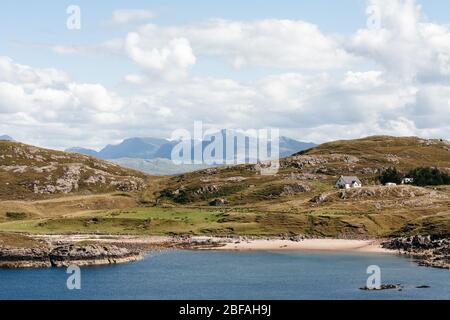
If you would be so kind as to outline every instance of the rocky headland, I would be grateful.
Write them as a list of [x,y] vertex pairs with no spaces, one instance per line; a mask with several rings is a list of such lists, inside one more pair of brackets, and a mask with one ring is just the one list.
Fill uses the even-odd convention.
[[450,269],[450,239],[444,237],[425,235],[426,236],[419,235],[414,236],[397,238],[383,242],[382,247],[386,249],[395,250],[402,254],[409,255],[417,259],[418,263],[423,266],[446,269]]

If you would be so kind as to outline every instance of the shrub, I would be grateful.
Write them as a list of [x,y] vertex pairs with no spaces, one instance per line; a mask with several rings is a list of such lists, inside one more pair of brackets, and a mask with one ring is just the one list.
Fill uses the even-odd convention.
[[401,183],[404,176],[401,172],[399,172],[395,167],[393,168],[389,168],[385,170],[379,178],[380,182],[383,184],[389,183],[393,183],[400,184]]
[[450,175],[436,168],[425,167],[421,167],[413,170],[408,173],[408,177],[414,178],[414,185],[420,186],[435,185],[450,185]]
[[7,212],[6,215],[7,218],[14,220],[22,220],[27,218],[27,214],[23,212]]

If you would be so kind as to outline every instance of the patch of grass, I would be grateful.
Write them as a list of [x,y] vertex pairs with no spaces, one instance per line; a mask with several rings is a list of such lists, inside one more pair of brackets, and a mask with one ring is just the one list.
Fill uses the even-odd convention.
[[321,192],[325,192],[334,190],[335,188],[333,184],[320,181],[312,181],[310,184],[312,188],[316,191]]
[[448,214],[440,215],[436,215],[428,217],[422,217],[414,220],[407,223],[398,230],[392,233],[392,236],[400,237],[401,236],[408,236],[420,234],[425,235],[435,235],[439,236],[450,237],[450,213]]
[[6,233],[0,232],[0,246],[8,247],[23,248],[41,248],[46,246],[46,244],[38,240],[33,239],[25,235],[18,234],[14,233]]

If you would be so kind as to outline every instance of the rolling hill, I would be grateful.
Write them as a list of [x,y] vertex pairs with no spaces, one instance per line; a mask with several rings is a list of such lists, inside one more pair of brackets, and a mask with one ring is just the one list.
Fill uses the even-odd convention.
[[79,193],[84,194],[92,194],[116,191],[133,192],[141,190],[145,185],[147,176],[140,172],[123,168],[115,164],[84,155],[72,153],[68,153],[45,149],[10,141],[0,141],[0,199],[36,199],[51,195]]
[[[378,137],[332,142],[317,146],[281,160],[281,167],[277,174],[268,176],[259,174],[257,165],[245,165],[211,168],[170,177],[153,178],[132,198],[127,198],[125,193],[119,196],[128,201],[113,202],[112,197],[100,198],[83,197],[83,207],[73,207],[81,198],[62,197],[58,203],[37,201],[25,202],[0,201],[0,208],[5,214],[0,222],[0,231],[40,233],[89,233],[153,235],[221,235],[269,236],[302,235],[310,237],[358,238],[382,238],[407,235],[426,234],[450,236],[450,186],[420,187],[404,185],[387,187],[379,184],[377,177],[386,168],[394,166],[405,171],[421,166],[435,166],[450,172],[450,157],[449,142],[444,140],[428,140],[411,137]],[[51,176],[49,186],[58,187],[58,177],[62,177],[65,182],[73,171],[73,163],[82,163],[77,192],[102,192],[118,190],[115,184],[111,185],[110,179],[140,181],[146,177],[140,174],[91,157],[51,151],[9,142],[1,142],[2,155],[10,155],[0,158],[2,181],[11,181],[1,186],[2,198],[7,194],[21,194],[24,199],[46,197],[38,191],[47,184],[46,179]],[[357,175],[363,182],[362,189],[340,190],[333,187],[339,175]],[[93,181],[97,170],[108,171],[107,182],[94,188],[88,181]],[[20,216],[21,211],[38,215],[39,219],[30,220]],[[58,169],[43,173],[49,165]],[[123,191],[139,190],[126,188]]]

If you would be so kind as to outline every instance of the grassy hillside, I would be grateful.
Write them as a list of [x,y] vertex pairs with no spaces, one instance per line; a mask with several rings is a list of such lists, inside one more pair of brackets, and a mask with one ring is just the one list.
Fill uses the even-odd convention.
[[323,144],[316,147],[300,153],[297,155],[306,155],[318,157],[323,156],[330,160],[330,163],[336,164],[337,167],[341,167],[330,158],[333,154],[350,156],[347,162],[349,170],[364,172],[364,168],[370,168],[379,169],[394,166],[401,170],[407,171],[420,166],[430,166],[450,169],[450,143],[445,140],[428,140],[415,137],[374,136],[362,139],[337,141]]
[[126,169],[114,164],[91,157],[79,154],[62,152],[44,149],[15,142],[5,141],[0,141],[0,199],[40,199],[52,195],[70,194],[74,193],[87,194],[105,193],[115,191],[132,192],[141,190],[144,186],[147,178],[144,174],[134,170]]
[[[415,138],[370,137],[363,139],[328,143],[282,160],[279,172],[272,176],[259,175],[256,165],[247,165],[219,168],[212,168],[173,177],[154,178],[138,194],[110,194],[100,197],[76,199],[63,198],[60,203],[53,199],[46,201],[0,201],[0,231],[40,233],[99,233],[177,235],[244,235],[269,236],[299,234],[318,237],[367,238],[424,233],[450,236],[450,187],[380,186],[376,178],[384,169],[393,166],[405,171],[421,166],[436,166],[444,170],[450,170],[450,154],[448,142]],[[363,182],[364,188],[355,190],[337,190],[334,186],[336,179],[343,174],[357,175]],[[84,203],[84,207],[77,207],[77,201]],[[100,161],[86,156],[89,161]]]

